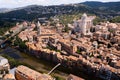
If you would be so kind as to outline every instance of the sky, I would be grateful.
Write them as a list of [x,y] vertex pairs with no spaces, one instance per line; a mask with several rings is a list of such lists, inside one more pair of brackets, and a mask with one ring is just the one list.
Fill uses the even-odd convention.
[[[65,4],[74,3],[78,3],[88,1],[102,1],[100,0],[0,0],[0,8],[14,8],[21,7],[29,5],[36,5],[34,4],[41,5],[46,5],[44,6],[51,5],[56,5]],[[120,1],[120,0],[105,0],[103,1],[101,2],[111,2]]]

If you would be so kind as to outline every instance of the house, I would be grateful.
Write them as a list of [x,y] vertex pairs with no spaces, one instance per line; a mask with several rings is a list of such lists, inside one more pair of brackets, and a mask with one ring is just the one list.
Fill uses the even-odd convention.
[[15,76],[12,74],[6,74],[3,79],[4,80],[15,80]]
[[10,67],[10,66],[7,59],[1,56],[0,57],[0,70],[2,74],[3,69],[5,71],[9,71]]
[[53,79],[50,75],[46,74],[42,74],[25,66],[21,65],[17,67],[15,72],[15,76],[17,80],[53,80]]
[[10,66],[7,59],[1,56],[0,57],[0,79],[2,79],[5,74],[9,72]]

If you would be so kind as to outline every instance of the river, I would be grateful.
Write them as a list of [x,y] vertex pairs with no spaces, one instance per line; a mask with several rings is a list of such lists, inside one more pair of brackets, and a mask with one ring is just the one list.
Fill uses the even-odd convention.
[[[31,66],[32,67],[36,70],[42,73],[47,73],[56,65],[52,63],[44,60],[39,59],[33,56],[23,52],[21,52],[18,50],[11,47],[7,47],[7,48],[0,50],[0,54],[5,54],[15,59],[16,60],[21,61],[19,62],[24,63]],[[61,66],[59,67],[55,70],[53,71],[51,75],[55,77],[59,77],[60,79],[58,80],[65,80],[68,76],[73,71],[75,70],[70,71],[72,70],[70,70],[67,68]],[[84,78],[86,80],[97,80],[99,79],[95,79],[90,76],[87,75],[79,71],[77,71],[80,77]],[[74,72],[73,73],[74,74]]]

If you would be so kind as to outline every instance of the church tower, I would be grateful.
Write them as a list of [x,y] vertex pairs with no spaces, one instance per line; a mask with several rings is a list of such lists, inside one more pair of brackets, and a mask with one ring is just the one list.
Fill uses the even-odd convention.
[[80,33],[84,35],[90,35],[91,34],[90,30],[93,25],[93,19],[95,19],[95,16],[88,16],[86,15],[88,14],[84,13],[81,18],[80,20],[74,21],[74,25],[75,29],[74,27],[74,32],[76,32]]
[[40,36],[41,34],[41,25],[39,21],[38,20],[37,27],[37,35]]
[[81,19],[82,23],[81,24],[81,30],[84,35],[86,35],[87,22],[87,15],[88,14],[84,13]]

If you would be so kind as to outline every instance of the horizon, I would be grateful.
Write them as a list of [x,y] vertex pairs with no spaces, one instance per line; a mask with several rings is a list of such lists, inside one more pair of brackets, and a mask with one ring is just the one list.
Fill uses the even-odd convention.
[[119,0],[113,0],[115,1],[111,0],[107,0],[103,1],[97,0],[82,0],[84,1],[78,0],[71,0],[73,2],[70,2],[70,0],[60,0],[55,1],[51,0],[35,0],[37,1],[30,0],[26,0],[26,2],[23,0],[3,0],[5,1],[1,0],[3,1],[0,0],[0,6],[1,4],[0,8],[9,8],[7,9],[17,8],[24,7],[32,5],[36,5],[40,6],[38,5],[44,6],[48,6],[57,5],[61,5],[74,4],[86,2],[119,2]]

